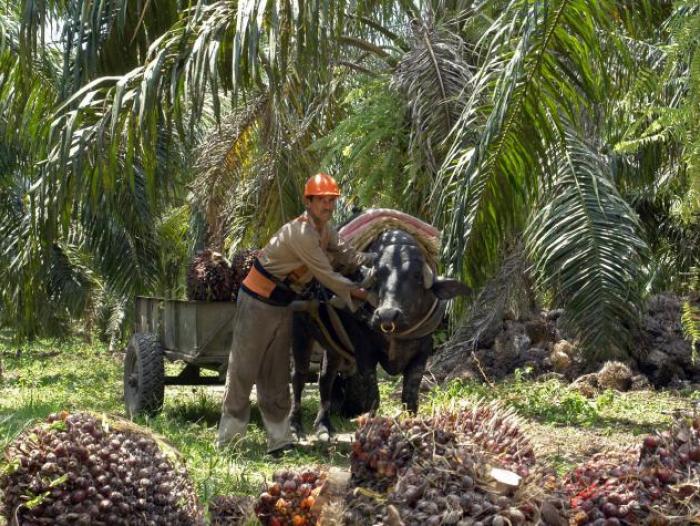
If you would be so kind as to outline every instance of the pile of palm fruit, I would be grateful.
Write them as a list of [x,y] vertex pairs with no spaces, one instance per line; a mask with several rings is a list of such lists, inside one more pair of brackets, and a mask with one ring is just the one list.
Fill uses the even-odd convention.
[[11,524],[32,525],[192,525],[201,523],[201,517],[194,488],[185,470],[165,445],[157,440],[146,430],[130,423],[106,420],[87,413],[63,413],[50,415],[46,421],[20,434],[5,450],[0,485],[2,492],[2,515]]
[[678,415],[668,430],[646,436],[639,448],[631,448],[614,455],[608,452],[595,456],[566,475],[564,482],[571,504],[571,522],[576,525],[601,524],[612,526],[620,524],[639,524],[645,521],[659,525],[668,524],[667,516],[677,517],[683,524],[684,516],[689,523],[700,511],[700,432],[700,417]]
[[300,473],[287,470],[283,470],[274,474],[272,482],[260,496],[255,506],[255,513],[262,524],[266,526],[309,526],[317,523],[319,516],[319,510],[314,505],[324,481],[324,476],[316,470],[308,469]]
[[[239,496],[215,497],[209,504],[210,524],[248,524],[256,518],[265,526],[311,526],[318,524],[431,526],[576,525],[691,524],[700,514],[700,416],[677,415],[669,429],[645,436],[639,447],[598,454],[560,478],[536,465],[534,452],[516,415],[496,404],[477,403],[457,410],[440,411],[430,416],[360,417],[351,450],[351,468],[337,493],[327,491],[334,474],[315,469],[278,471],[257,498]],[[9,524],[34,525],[202,524],[203,519],[192,484],[175,453],[156,436],[133,424],[90,414],[61,412],[22,433],[6,448],[0,471],[0,512]]]
[[535,459],[532,447],[520,429],[519,421],[512,412],[493,404],[477,404],[459,411],[445,411],[432,416],[397,419],[378,417],[361,419],[351,450],[352,487],[346,499],[344,523],[354,525],[366,524],[401,523],[406,525],[473,524],[492,525],[549,523],[543,518],[545,509],[552,521],[564,520],[567,511],[564,499],[541,493],[546,479],[552,475],[533,469]]
[[188,270],[187,277],[187,296],[188,300],[205,301],[235,301],[242,282],[248,273],[259,251],[250,249],[245,249],[235,252],[230,263],[219,253],[208,249],[198,253],[194,258]]
[[217,496],[211,499],[208,505],[209,517],[211,526],[228,526],[241,524],[245,524],[253,512],[254,499],[249,496],[239,496],[233,495],[231,496]]

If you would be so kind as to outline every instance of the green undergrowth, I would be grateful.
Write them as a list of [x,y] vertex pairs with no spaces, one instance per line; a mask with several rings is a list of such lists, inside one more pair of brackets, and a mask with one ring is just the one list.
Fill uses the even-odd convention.
[[[236,493],[259,494],[264,480],[280,467],[345,465],[349,464],[349,443],[317,443],[305,444],[276,460],[265,454],[266,444],[259,411],[253,403],[249,432],[241,442],[220,452],[214,447],[223,387],[197,387],[177,386],[166,388],[166,398],[163,412],[157,416],[140,418],[135,421],[166,438],[181,454],[203,500],[207,502],[213,495]],[[3,366],[0,381],[0,449],[4,448],[23,429],[53,412],[81,410],[124,417],[121,355],[108,353],[102,345],[91,345],[75,341],[55,342],[42,341],[19,349],[0,341],[0,360]],[[303,403],[306,427],[310,430],[318,400],[317,391],[312,384],[306,388]],[[335,427],[340,432],[349,432],[355,425],[350,421],[334,418]]]
[[650,432],[666,426],[676,412],[692,412],[699,395],[694,391],[683,392],[673,391],[633,391],[623,393],[606,389],[593,398],[587,398],[577,391],[570,389],[568,384],[556,379],[536,381],[528,377],[528,373],[518,370],[510,379],[490,385],[456,380],[432,391],[425,399],[434,408],[448,407],[457,401],[466,399],[487,401],[498,400],[506,406],[514,409],[519,416],[546,426],[556,427],[571,426],[608,433],[624,431],[636,435]]
[[[164,411],[157,416],[137,420],[164,437],[181,453],[204,501],[218,494],[258,494],[265,479],[278,469],[306,466],[349,466],[349,443],[346,436],[354,430],[355,422],[334,417],[335,428],[347,439],[328,444],[311,441],[277,459],[265,455],[265,437],[259,413],[254,403],[248,434],[240,443],[223,451],[216,451],[214,445],[223,387],[167,387]],[[0,340],[2,372],[0,379],[0,448],[4,448],[22,429],[56,411],[88,411],[123,416],[121,354],[108,354],[103,346],[71,340],[62,342],[41,341],[20,349]],[[693,404],[695,393],[649,392],[619,393],[607,391],[592,399],[587,399],[555,380],[537,382],[519,371],[513,379],[493,385],[456,381],[422,394],[421,412],[425,414],[477,400],[499,400],[526,420],[554,429],[568,427],[610,434],[621,432],[639,434],[667,425],[674,410],[686,410]],[[380,387],[382,402],[380,414],[396,415],[400,414],[400,380],[382,376]],[[305,425],[310,430],[318,402],[317,388],[313,384],[306,387],[303,403]]]

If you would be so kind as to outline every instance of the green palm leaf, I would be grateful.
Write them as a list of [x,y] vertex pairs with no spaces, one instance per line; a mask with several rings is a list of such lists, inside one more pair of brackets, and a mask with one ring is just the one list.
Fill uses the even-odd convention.
[[452,144],[438,178],[435,196],[439,222],[446,227],[445,251],[451,271],[462,271],[465,278],[472,281],[483,280],[499,257],[498,241],[508,232],[517,231],[523,223],[527,208],[539,191],[542,161],[546,156],[547,144],[558,140],[558,130],[567,114],[575,123],[585,106],[600,99],[605,78],[605,64],[607,57],[600,49],[600,28],[605,27],[608,4],[565,1],[547,3],[512,1],[485,34],[476,52],[485,57],[472,82],[464,91],[466,99],[462,116],[452,130]]
[[556,173],[551,192],[545,194],[542,209],[534,216],[526,234],[528,250],[540,285],[555,292],[557,300],[565,307],[569,323],[591,357],[597,358],[610,355],[611,349],[625,353],[631,332],[637,325],[641,300],[642,262],[647,252],[647,246],[639,235],[640,227],[636,214],[620,196],[612,182],[607,163],[582,141],[568,133],[563,151],[552,153]]

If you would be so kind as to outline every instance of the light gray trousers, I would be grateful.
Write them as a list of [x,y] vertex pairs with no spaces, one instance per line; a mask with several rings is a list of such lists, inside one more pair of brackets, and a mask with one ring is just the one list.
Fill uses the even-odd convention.
[[292,313],[289,307],[272,306],[254,298],[241,289],[238,296],[227,376],[217,443],[221,447],[244,434],[250,417],[250,397],[252,386],[256,385],[257,398],[268,440],[268,451],[273,451],[293,442],[289,427],[289,415],[291,404],[289,388],[290,374],[290,356]]

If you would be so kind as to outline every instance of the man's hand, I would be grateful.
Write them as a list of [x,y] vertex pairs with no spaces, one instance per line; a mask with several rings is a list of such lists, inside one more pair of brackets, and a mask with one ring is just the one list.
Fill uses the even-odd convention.
[[355,288],[357,289],[352,289],[350,290],[350,294],[353,298],[358,299],[364,301],[366,301],[368,293],[366,289],[362,288]]

